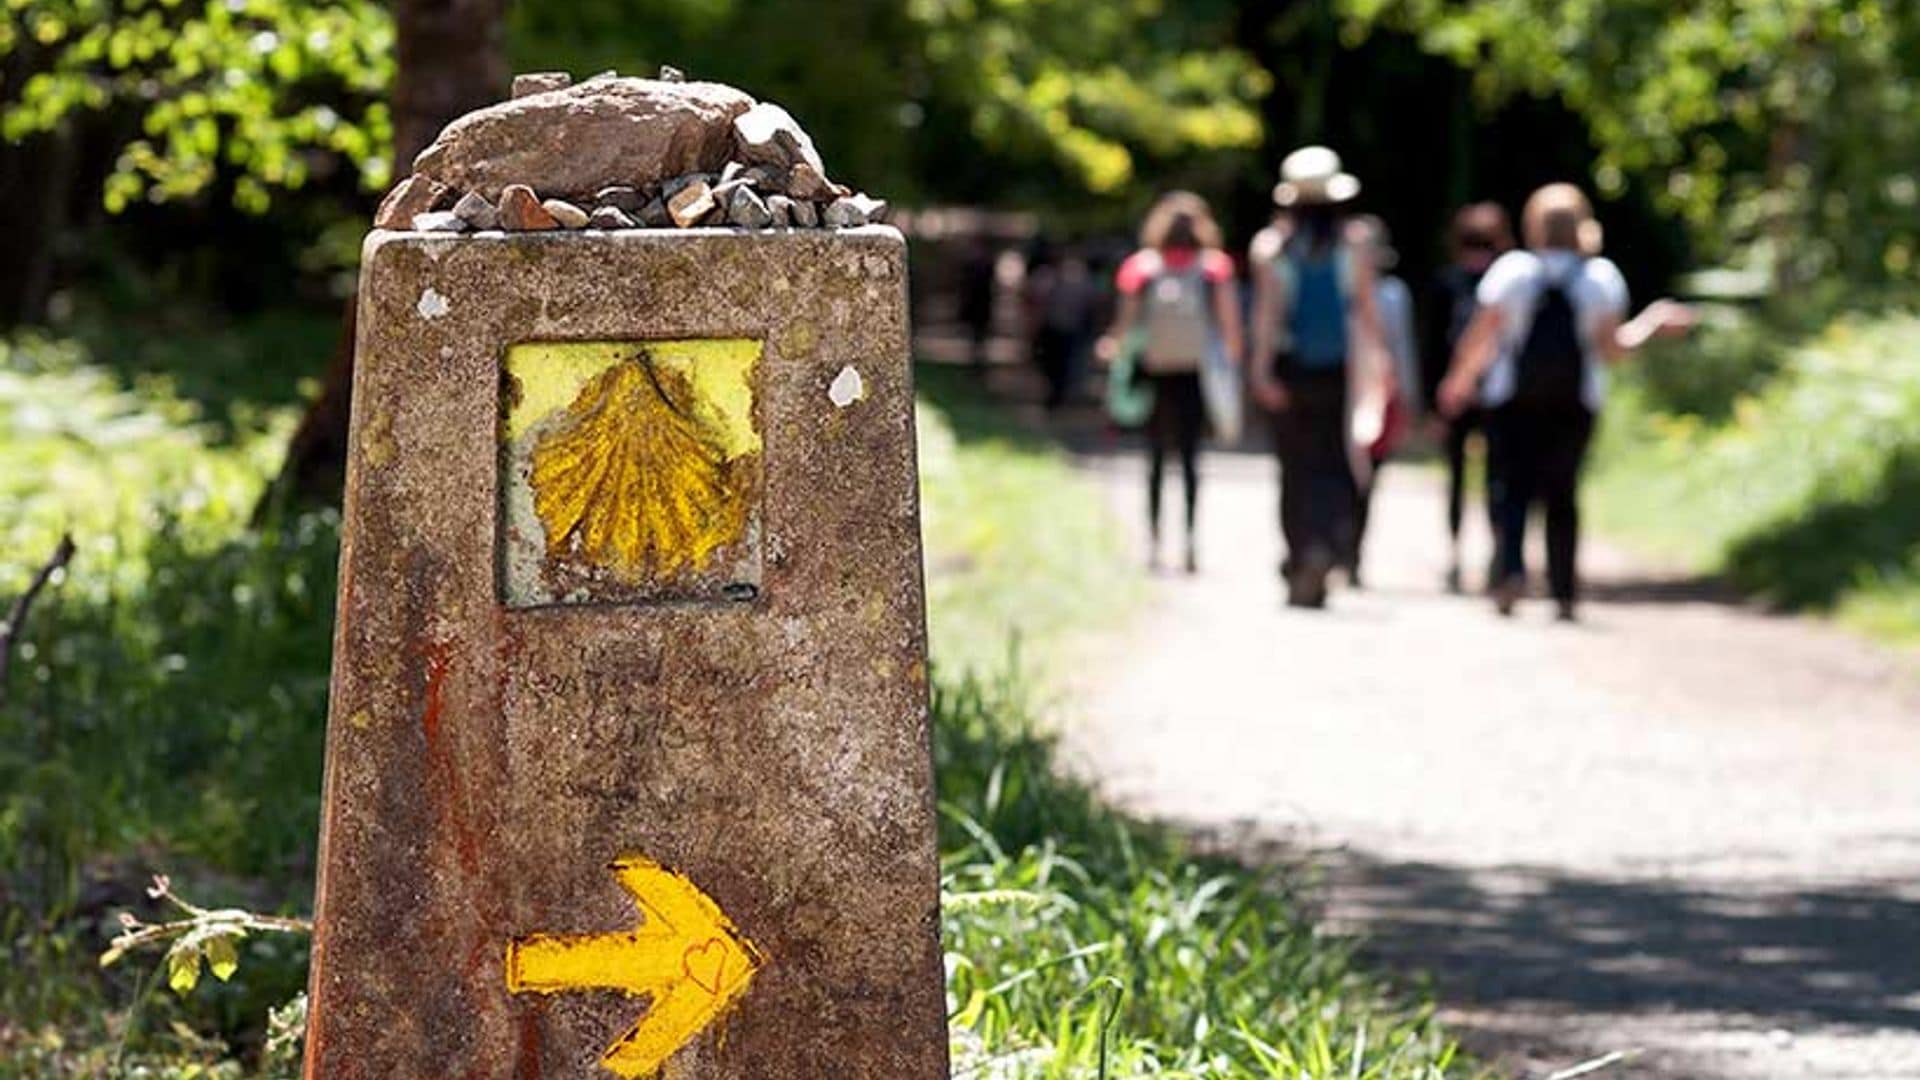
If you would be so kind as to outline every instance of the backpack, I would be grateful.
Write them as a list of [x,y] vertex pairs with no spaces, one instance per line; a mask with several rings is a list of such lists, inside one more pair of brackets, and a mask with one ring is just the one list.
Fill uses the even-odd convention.
[[1140,369],[1153,374],[1198,371],[1202,365],[1212,334],[1209,285],[1199,258],[1188,267],[1174,272],[1159,261],[1142,291],[1142,325],[1145,331]]
[[1287,295],[1287,332],[1293,364],[1308,370],[1336,370],[1344,367],[1348,359],[1350,271],[1346,249],[1342,246],[1326,254],[1310,256],[1293,249],[1283,253],[1280,270]]
[[[1571,294],[1571,279],[1563,281],[1546,279],[1533,311],[1527,333],[1515,355],[1515,391],[1511,401],[1528,406],[1560,407],[1581,404],[1584,400],[1587,354],[1578,334],[1576,314]],[[1571,278],[1577,278],[1580,271],[1576,269]]]

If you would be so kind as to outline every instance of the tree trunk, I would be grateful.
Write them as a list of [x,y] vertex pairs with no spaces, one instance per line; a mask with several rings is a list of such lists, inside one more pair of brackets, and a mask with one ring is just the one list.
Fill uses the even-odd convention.
[[[396,181],[411,173],[411,161],[447,123],[467,112],[498,101],[507,91],[509,79],[504,47],[504,23],[508,0],[395,0],[396,68],[392,99],[395,134],[394,173]],[[318,396],[292,436],[280,475],[261,507],[283,502],[311,504],[336,503],[342,492],[347,448],[357,297],[348,298],[342,329]]]

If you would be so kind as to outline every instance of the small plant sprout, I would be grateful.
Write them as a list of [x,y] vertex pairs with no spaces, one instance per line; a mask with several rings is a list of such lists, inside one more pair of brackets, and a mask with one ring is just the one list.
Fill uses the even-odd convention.
[[238,968],[238,943],[253,931],[311,935],[313,927],[308,919],[257,914],[239,908],[205,909],[191,903],[174,893],[169,876],[157,873],[146,891],[151,898],[168,902],[186,917],[158,923],[145,923],[126,911],[117,916],[123,932],[114,937],[99,961],[102,967],[110,966],[130,952],[166,943],[167,983],[177,994],[186,995],[196,986],[204,969],[223,983],[231,978]]

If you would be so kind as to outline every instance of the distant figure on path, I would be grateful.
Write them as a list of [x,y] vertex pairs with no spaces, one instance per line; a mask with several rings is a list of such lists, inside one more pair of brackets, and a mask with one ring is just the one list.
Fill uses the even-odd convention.
[[1282,565],[1289,605],[1317,609],[1326,603],[1328,575],[1353,551],[1357,529],[1359,481],[1350,441],[1356,427],[1354,413],[1381,411],[1392,391],[1392,375],[1384,354],[1372,259],[1355,256],[1342,206],[1357,195],[1361,186],[1331,149],[1314,146],[1295,151],[1284,160],[1273,198],[1286,215],[1256,238],[1249,255],[1256,286],[1248,383],[1257,402],[1275,415],[1276,446],[1280,462],[1280,517],[1288,555]]
[[1095,333],[1100,294],[1084,252],[1070,246],[1047,260],[1029,275],[1032,356],[1047,385],[1046,408],[1053,412],[1067,403],[1078,386],[1085,368],[1085,355]]
[[1621,360],[1653,338],[1683,334],[1694,324],[1691,309],[1666,298],[1655,302],[1633,319],[1622,322],[1629,307],[1625,281],[1615,264],[1599,255],[1602,235],[1587,198],[1572,184],[1552,184],[1535,191],[1524,208],[1521,227],[1528,250],[1508,252],[1493,263],[1477,287],[1479,309],[1467,326],[1439,395],[1446,414],[1457,417],[1477,400],[1488,410],[1490,495],[1496,526],[1496,577],[1491,590],[1499,613],[1509,615],[1526,592],[1524,538],[1530,507],[1537,501],[1545,506],[1549,585],[1561,621],[1577,617],[1578,480],[1605,391],[1604,363]]
[[1153,401],[1146,425],[1149,444],[1148,501],[1150,569],[1159,566],[1162,490],[1167,455],[1178,454],[1185,488],[1185,569],[1197,572],[1198,448],[1207,421],[1200,377],[1210,351],[1222,351],[1228,359],[1241,354],[1242,333],[1232,260],[1223,250],[1221,233],[1204,198],[1180,190],[1160,197],[1140,227],[1140,248],[1122,262],[1115,279],[1120,298],[1114,329],[1099,345],[1102,357],[1113,363],[1127,349],[1136,379],[1151,390]]
[[[1454,215],[1449,238],[1451,260],[1436,273],[1427,301],[1422,343],[1423,379],[1426,406],[1439,411],[1438,390],[1464,332],[1478,308],[1477,287],[1493,261],[1512,247],[1512,230],[1507,212],[1494,202],[1478,202],[1463,207]],[[1462,592],[1460,541],[1465,514],[1468,447],[1475,434],[1484,430],[1484,414],[1477,404],[1469,404],[1456,416],[1442,418],[1448,478],[1447,521],[1450,551],[1445,583],[1450,592]]]
[[968,335],[970,364],[976,372],[985,372],[989,359],[988,348],[992,331],[996,289],[997,257],[992,245],[986,237],[976,235],[970,239],[960,267],[959,284],[959,318]]
[[1349,225],[1349,239],[1357,255],[1368,261],[1376,271],[1375,296],[1384,342],[1398,392],[1388,399],[1377,429],[1358,451],[1366,456],[1366,474],[1360,478],[1353,543],[1344,562],[1351,586],[1361,587],[1361,565],[1373,494],[1382,468],[1404,436],[1412,418],[1411,396],[1421,384],[1420,356],[1417,351],[1413,299],[1407,283],[1391,273],[1399,260],[1387,224],[1375,214],[1356,215]]

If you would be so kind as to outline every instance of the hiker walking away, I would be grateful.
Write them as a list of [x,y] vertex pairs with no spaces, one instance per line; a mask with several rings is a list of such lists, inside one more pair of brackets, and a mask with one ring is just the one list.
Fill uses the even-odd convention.
[[1535,191],[1524,207],[1521,227],[1528,250],[1509,252],[1495,261],[1477,287],[1479,309],[1467,326],[1439,395],[1443,409],[1456,417],[1476,399],[1487,409],[1491,506],[1496,524],[1496,575],[1491,591],[1500,614],[1510,615],[1525,592],[1524,538],[1530,507],[1538,501],[1545,508],[1549,586],[1561,621],[1577,617],[1578,479],[1605,390],[1603,364],[1621,360],[1654,338],[1683,334],[1694,324],[1691,310],[1669,299],[1658,300],[1629,321],[1627,287],[1616,265],[1600,256],[1600,229],[1586,197],[1572,184],[1552,184]]
[[985,373],[988,364],[997,286],[997,256],[992,244],[985,235],[975,235],[969,238],[959,269],[959,294],[958,315],[967,337],[969,365],[977,373]]
[[1152,405],[1145,424],[1149,447],[1148,490],[1149,568],[1158,568],[1161,531],[1162,485],[1168,454],[1177,454],[1184,483],[1185,569],[1197,572],[1198,450],[1206,419],[1200,374],[1211,350],[1232,359],[1241,355],[1241,327],[1231,258],[1223,251],[1220,231],[1205,200],[1191,192],[1177,191],[1162,196],[1149,211],[1140,231],[1140,248],[1121,263],[1115,278],[1120,298],[1114,329],[1099,345],[1103,359],[1133,364],[1133,380],[1152,393]]
[[[1511,225],[1506,211],[1494,202],[1477,202],[1460,208],[1453,218],[1449,237],[1450,261],[1436,273],[1427,299],[1421,351],[1425,366],[1422,382],[1427,406],[1438,412],[1438,391],[1461,338],[1478,308],[1477,287],[1493,261],[1512,247]],[[1468,450],[1476,435],[1484,430],[1484,412],[1475,402],[1453,417],[1440,416],[1448,477],[1446,520],[1449,542],[1449,560],[1444,583],[1450,592],[1462,592],[1461,537],[1466,507]]]
[[1084,252],[1070,246],[1052,257],[1030,275],[1032,342],[1033,358],[1047,385],[1045,406],[1051,413],[1066,405],[1082,379],[1086,349],[1093,338],[1099,293]]
[[[1356,255],[1347,236],[1343,205],[1358,195],[1360,184],[1331,149],[1315,146],[1296,150],[1283,161],[1274,199],[1285,215],[1249,249],[1256,289],[1249,385],[1256,400],[1274,415],[1275,440],[1280,464],[1280,516],[1287,552],[1282,568],[1290,606],[1324,607],[1329,573],[1352,551],[1357,525],[1358,476],[1366,464],[1352,453],[1351,439],[1356,427],[1378,431],[1378,415],[1392,390],[1392,376],[1382,348],[1372,260]],[[1356,423],[1351,413],[1373,414],[1371,422]]]
[[1358,449],[1365,455],[1367,468],[1359,483],[1353,542],[1344,563],[1351,586],[1361,587],[1361,563],[1373,495],[1383,466],[1405,436],[1412,419],[1411,393],[1421,384],[1420,358],[1417,351],[1413,299],[1406,282],[1391,272],[1399,260],[1387,224],[1375,214],[1355,215],[1349,227],[1349,240],[1357,254],[1372,265],[1376,275],[1374,293],[1383,340],[1397,392],[1387,399],[1376,432],[1355,432],[1356,436],[1371,434]]

